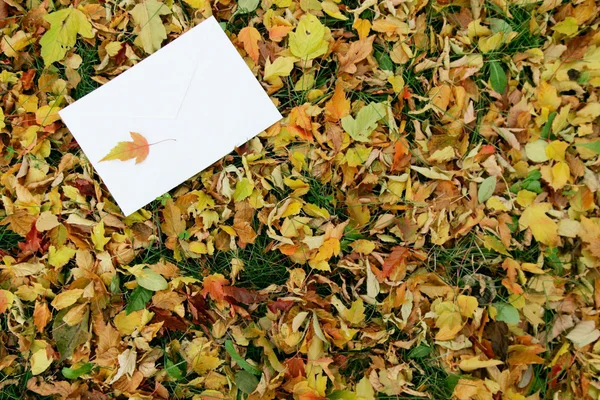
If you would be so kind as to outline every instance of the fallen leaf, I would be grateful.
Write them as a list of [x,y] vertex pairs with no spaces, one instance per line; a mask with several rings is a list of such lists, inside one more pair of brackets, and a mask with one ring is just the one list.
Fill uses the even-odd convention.
[[136,160],[136,165],[142,162],[147,158],[149,151],[149,145],[145,137],[138,133],[130,132],[131,137],[133,140],[129,142],[126,141],[120,142],[114,147],[110,151],[107,155],[100,160],[100,162],[104,161],[117,160],[126,161],[135,158]]
[[[143,0],[133,8],[130,13],[139,30],[136,41],[143,48],[146,53],[150,54],[160,49],[162,42],[167,36],[166,30],[161,20],[161,15],[167,15],[172,12],[165,4],[156,0]],[[147,150],[144,157],[138,158],[137,163],[143,161],[147,155]],[[134,137],[132,132],[132,138],[136,141]],[[145,140],[140,134],[140,138]],[[134,158],[132,156],[126,159]],[[140,142],[138,146],[142,143],[139,138]]]

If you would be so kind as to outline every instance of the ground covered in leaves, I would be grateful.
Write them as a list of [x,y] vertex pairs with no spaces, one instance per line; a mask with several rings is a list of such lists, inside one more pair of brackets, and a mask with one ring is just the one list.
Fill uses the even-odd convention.
[[[4,399],[50,398],[89,399],[373,399],[377,398],[486,399],[600,399],[600,300],[599,129],[600,41],[595,1],[527,0],[382,0],[348,1],[288,0],[78,1],[0,0],[0,187],[3,206],[0,219],[0,397]],[[56,112],[125,70],[211,15],[215,16],[285,118],[202,173],[130,216],[124,218]]]

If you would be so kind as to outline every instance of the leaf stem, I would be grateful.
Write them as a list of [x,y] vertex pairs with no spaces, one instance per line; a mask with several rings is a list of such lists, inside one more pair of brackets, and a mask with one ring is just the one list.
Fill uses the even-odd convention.
[[148,144],[148,146],[150,146],[158,144],[169,141],[177,141],[176,139],[170,138],[171,139],[166,139],[162,140],[152,143]]

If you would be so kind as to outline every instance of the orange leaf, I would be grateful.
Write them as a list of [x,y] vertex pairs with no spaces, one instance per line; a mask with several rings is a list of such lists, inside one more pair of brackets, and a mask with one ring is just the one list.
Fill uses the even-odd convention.
[[262,38],[259,32],[256,28],[247,26],[249,27],[245,27],[239,32],[238,37],[242,42],[245,50],[255,63],[258,61],[259,56],[258,41],[262,41]]
[[202,294],[205,298],[209,294],[212,299],[216,301],[222,301],[224,298],[224,291],[223,286],[229,284],[229,281],[221,274],[212,274],[203,279],[203,287]]
[[42,302],[36,301],[34,312],[33,314],[34,322],[38,332],[43,332],[46,325],[50,322],[52,318],[52,314],[49,309],[46,302]]
[[346,99],[343,87],[338,81],[334,94],[331,99],[325,104],[327,119],[331,121],[337,121],[342,118],[348,115],[350,111],[350,101]]
[[145,137],[138,133],[130,132],[133,141],[129,142],[120,142],[114,147],[111,150],[105,157],[100,160],[100,162],[104,161],[117,160],[125,161],[136,158],[136,164],[138,164],[145,160],[149,152],[149,144]]

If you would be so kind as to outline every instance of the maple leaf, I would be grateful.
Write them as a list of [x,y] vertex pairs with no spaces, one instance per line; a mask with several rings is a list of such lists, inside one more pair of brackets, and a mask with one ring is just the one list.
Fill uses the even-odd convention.
[[142,162],[147,158],[149,151],[149,144],[145,137],[138,133],[134,132],[130,132],[133,141],[126,141],[120,142],[114,147],[110,151],[105,157],[100,160],[100,162],[104,161],[117,160],[126,161],[135,158],[136,160],[136,165]]
[[51,28],[40,38],[41,54],[45,64],[49,65],[56,61],[63,59],[67,51],[75,45],[78,34],[85,38],[93,38],[92,26],[83,12],[71,6],[71,7],[54,12],[45,16],[44,19],[50,24]]
[[238,37],[242,42],[246,51],[255,63],[258,62],[259,56],[258,42],[262,41],[262,37],[257,29],[253,27],[245,27],[239,32]]
[[551,205],[547,203],[536,203],[526,208],[521,216],[519,220],[519,224],[523,229],[530,228],[536,240],[549,246],[555,246],[559,243],[558,229],[558,225],[545,213],[551,209]]
[[159,16],[171,14],[171,10],[163,3],[156,0],[144,0],[135,6],[130,12],[134,21],[140,29],[136,40],[136,44],[141,44],[145,52],[149,54],[153,53],[161,47],[163,41],[167,36],[166,30]]
[[202,294],[205,298],[208,294],[214,301],[222,301],[225,297],[224,286],[229,284],[229,281],[221,274],[214,274],[208,276],[204,278],[203,283],[203,287]]

